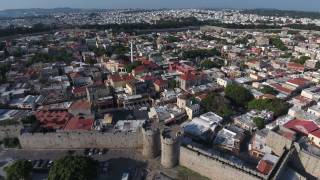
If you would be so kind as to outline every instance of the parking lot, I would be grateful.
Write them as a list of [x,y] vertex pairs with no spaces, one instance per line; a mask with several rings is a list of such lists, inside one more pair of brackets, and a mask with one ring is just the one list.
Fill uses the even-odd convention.
[[135,179],[144,179],[148,172],[147,165],[140,152],[136,150],[123,150],[95,149],[67,150],[22,150],[19,149],[15,150],[2,150],[0,153],[0,162],[8,162],[13,160],[22,159],[30,160],[32,162],[34,169],[34,175],[33,179],[45,179],[49,169],[52,165],[52,161],[67,155],[83,155],[90,156],[99,161],[101,165],[100,175],[99,179],[110,179],[114,180],[121,179],[121,177],[124,172],[128,172]]

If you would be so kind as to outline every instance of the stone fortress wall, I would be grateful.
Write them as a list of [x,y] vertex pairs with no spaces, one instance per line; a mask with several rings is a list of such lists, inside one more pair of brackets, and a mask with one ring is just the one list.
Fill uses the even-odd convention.
[[258,172],[233,163],[227,160],[220,157],[215,157],[199,150],[190,147],[184,146],[180,146],[180,155],[179,164],[192,170],[202,175],[211,178],[209,179],[230,180],[234,179],[241,180],[248,180],[267,179],[267,177],[262,174]]
[[44,133],[24,133],[19,136],[20,146],[25,149],[69,149],[92,148],[112,148],[116,149],[127,148],[142,148],[142,135],[140,131],[128,133],[129,132],[116,132],[112,133],[92,132],[81,131],[83,132],[66,132]]
[[[199,173],[204,176],[214,179],[230,180],[236,178],[240,180],[269,179],[272,178],[262,174],[252,169],[247,168],[241,164],[237,164],[219,156],[190,145],[180,145],[181,141],[180,134],[174,131],[160,132],[159,128],[152,128],[146,125],[135,132],[122,132],[106,133],[89,131],[45,133],[23,133],[18,136],[22,148],[27,149],[71,149],[94,148],[127,149],[142,149],[143,155],[147,158],[152,159],[158,157],[161,153],[161,164],[166,168],[171,168],[179,164]],[[320,177],[319,173],[320,171],[320,160],[300,150],[296,147],[296,155],[290,155],[290,158],[299,162],[304,170],[308,173],[316,177]],[[275,173],[274,179],[278,179],[280,176],[287,163],[279,165],[281,170],[276,170]],[[296,156],[296,158],[291,157]]]

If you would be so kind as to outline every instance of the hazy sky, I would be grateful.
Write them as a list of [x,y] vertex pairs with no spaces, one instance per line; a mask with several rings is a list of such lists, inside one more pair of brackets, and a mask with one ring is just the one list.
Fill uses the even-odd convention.
[[202,8],[206,7],[211,8],[269,8],[286,9],[301,10],[320,11],[320,0],[0,0],[0,9],[9,9],[32,8],[47,8],[62,7],[85,8],[188,8],[192,7],[197,8]]

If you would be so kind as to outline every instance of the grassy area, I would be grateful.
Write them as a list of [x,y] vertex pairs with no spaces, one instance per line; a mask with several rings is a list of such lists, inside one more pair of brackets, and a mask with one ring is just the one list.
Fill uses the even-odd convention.
[[203,176],[198,173],[191,170],[187,168],[182,166],[178,166],[177,168],[178,174],[178,180],[211,180],[208,178]]

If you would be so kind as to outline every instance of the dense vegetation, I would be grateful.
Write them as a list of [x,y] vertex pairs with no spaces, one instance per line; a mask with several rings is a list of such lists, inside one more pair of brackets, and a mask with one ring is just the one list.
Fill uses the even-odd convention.
[[40,23],[32,26],[31,28],[27,27],[18,27],[10,26],[6,28],[2,29],[0,29],[0,37],[10,36],[15,35],[22,34],[27,35],[25,34],[37,33],[49,31],[56,29],[57,29],[57,26],[53,25],[52,26],[44,25]]
[[312,59],[310,57],[306,56],[301,56],[301,57],[297,59],[294,59],[291,61],[299,64],[304,65],[307,60]]
[[254,119],[253,117],[253,121],[259,130],[264,128],[265,126],[265,120],[264,119],[259,117],[255,117]]
[[290,108],[290,105],[286,102],[282,100],[278,99],[255,99],[251,101],[250,101],[248,105],[248,107],[249,109],[264,110],[272,111],[273,112],[275,117],[278,117],[287,113],[289,108]]
[[175,80],[169,80],[168,83],[168,87],[169,89],[173,89],[177,87],[178,87],[178,82]]
[[130,50],[129,47],[124,46],[119,44],[119,45],[108,46],[105,53],[109,56],[110,56],[114,54],[119,55],[122,59],[124,55],[128,53],[129,53]]
[[26,160],[20,160],[16,161],[11,165],[4,168],[4,169],[6,173],[6,179],[9,180],[31,180],[32,178],[32,166],[31,162],[30,162]]
[[212,48],[214,49],[200,49],[188,50],[183,52],[182,55],[184,59],[189,59],[202,58],[206,58],[210,57],[219,56],[221,55],[220,51],[216,50],[218,49]]
[[210,111],[214,112],[219,115],[225,118],[226,118],[230,117],[233,113],[231,105],[230,105],[228,100],[218,94],[212,92],[208,94],[208,96],[204,99],[202,100],[201,104],[205,109],[206,111]]
[[171,35],[166,37],[165,36],[165,40],[169,43],[180,42],[181,40],[177,37]]
[[53,166],[50,170],[48,178],[48,180],[89,180],[97,178],[98,174],[98,171],[99,163],[95,160],[89,157],[75,156],[67,156],[62,158],[55,161]]
[[35,63],[40,63],[38,62],[46,63],[59,62],[63,62],[67,64],[70,64],[73,59],[72,60],[73,56],[72,53],[69,52],[65,49],[50,49],[48,53],[38,53],[33,56],[27,60],[27,66],[29,66]]
[[243,87],[243,86],[236,84],[231,84],[226,87],[224,93],[225,91],[225,96],[229,99],[237,106],[246,107],[249,101],[250,101],[254,98],[250,91]]
[[11,64],[0,64],[0,83],[5,83],[7,81],[6,74],[6,73],[10,71]]
[[260,91],[265,94],[277,95],[278,93],[276,90],[269,86],[264,86]]
[[[196,27],[206,25],[214,26],[233,29],[280,29],[284,26],[262,24],[240,24],[232,23],[234,24],[223,23],[215,20],[201,21],[198,20],[194,17],[189,17],[187,18],[183,18],[172,20],[159,21],[157,24],[140,23],[132,24],[109,24],[103,25],[95,24],[93,25],[91,24],[73,27],[73,28],[94,29],[99,29],[103,30],[107,29],[111,29],[115,32],[139,32],[139,30],[151,30],[157,29],[180,28],[184,28],[193,26]],[[27,34],[45,32],[60,28],[55,25],[50,26],[41,24],[37,24],[30,28],[28,27],[17,27],[11,26],[7,28],[0,30],[0,37],[2,37],[20,34]],[[286,25],[286,27],[294,29],[309,30],[320,30],[320,26],[313,24],[304,25],[302,24],[294,24],[290,25]]]
[[219,59],[211,60],[207,60],[209,59],[202,61],[200,65],[202,67],[200,68],[207,69],[216,68],[220,68],[224,65],[224,61]]
[[130,63],[125,66],[125,68],[128,73],[129,73],[133,72],[131,71],[142,64],[141,63],[140,61],[135,61],[131,63]]
[[11,138],[7,137],[3,139],[3,143],[6,148],[16,148],[20,146],[19,139],[17,138]]
[[21,120],[23,124],[33,124],[37,122],[37,119],[35,115],[30,115],[32,116],[28,116],[24,118]]
[[285,46],[285,45],[280,38],[276,37],[272,37],[274,38],[270,38],[270,45],[272,45],[279,49],[280,50],[285,51],[289,49]]

